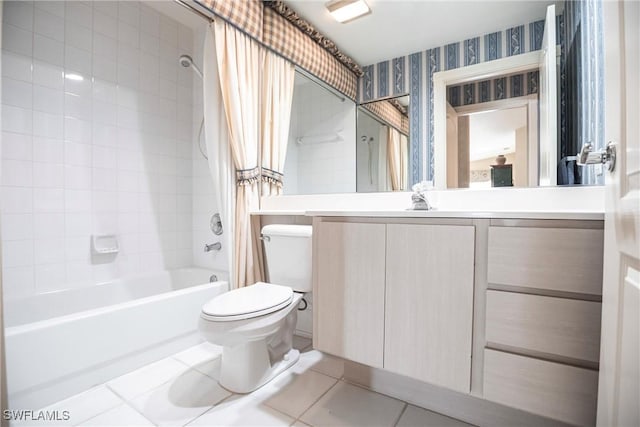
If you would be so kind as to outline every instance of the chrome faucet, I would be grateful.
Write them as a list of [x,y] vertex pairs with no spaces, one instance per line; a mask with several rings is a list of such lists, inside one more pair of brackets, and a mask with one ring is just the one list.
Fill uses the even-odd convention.
[[214,250],[218,250],[217,251],[221,250],[221,244],[220,242],[216,242],[212,244],[205,244],[204,251],[207,252]]

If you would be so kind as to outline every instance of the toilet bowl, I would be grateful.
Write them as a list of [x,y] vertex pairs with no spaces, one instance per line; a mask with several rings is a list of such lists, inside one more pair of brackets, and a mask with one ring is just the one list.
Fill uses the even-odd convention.
[[297,319],[297,308],[305,293],[311,291],[311,227],[295,225],[270,225],[263,228],[262,233],[265,244],[265,259],[269,278],[273,283],[260,282],[222,294],[203,305],[199,321],[199,331],[207,341],[223,347],[219,381],[221,386],[236,393],[248,393],[262,386],[297,362],[300,353],[291,347]]

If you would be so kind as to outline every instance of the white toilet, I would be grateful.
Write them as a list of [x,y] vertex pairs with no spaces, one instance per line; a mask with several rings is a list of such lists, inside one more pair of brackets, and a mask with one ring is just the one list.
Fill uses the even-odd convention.
[[253,285],[233,290],[215,297],[203,306],[198,329],[209,342],[222,346],[223,350],[219,383],[228,390],[238,393],[248,393],[260,387],[291,366],[299,360],[299,351],[292,348],[293,334],[297,319],[297,308],[305,293],[312,291],[311,266],[311,245],[312,227],[304,225],[268,225],[262,228],[267,274],[270,283],[259,282]]

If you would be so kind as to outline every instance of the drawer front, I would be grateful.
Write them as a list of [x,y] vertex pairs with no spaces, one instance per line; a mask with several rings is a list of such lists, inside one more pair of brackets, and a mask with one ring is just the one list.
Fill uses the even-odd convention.
[[491,226],[489,230],[488,255],[488,284],[517,286],[594,295],[602,295],[603,239],[603,230],[589,229],[542,228],[528,227],[501,227]]
[[590,370],[492,350],[484,349],[484,397],[489,400],[568,423],[583,426],[595,426],[597,403],[598,372]]
[[593,362],[599,362],[601,307],[599,302],[584,301],[489,290],[487,294],[486,329],[486,342],[500,344]]

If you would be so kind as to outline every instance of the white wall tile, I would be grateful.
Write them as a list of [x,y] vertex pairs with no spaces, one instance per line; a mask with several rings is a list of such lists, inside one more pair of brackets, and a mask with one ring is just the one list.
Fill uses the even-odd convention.
[[87,190],[92,188],[92,170],[90,167],[80,166],[65,165],[64,170],[64,185],[66,189],[85,189]]
[[33,239],[34,235],[33,230],[33,215],[29,214],[2,214],[1,221],[2,219],[2,237],[4,241],[17,240],[24,240]]
[[32,87],[31,83],[9,78],[2,78],[2,105],[9,105],[26,109],[32,108]]
[[139,48],[139,29],[122,21],[119,21],[117,27],[118,41],[125,43],[133,47]]
[[62,263],[58,263],[54,264],[49,264],[37,265],[35,268],[35,287],[38,292],[45,292],[55,290],[64,289],[66,286],[66,266]]
[[33,163],[29,161],[5,159],[3,159],[1,164],[2,168],[2,172],[1,181],[4,186],[12,186],[27,187],[32,186],[34,181],[33,178],[34,172]]
[[3,183],[1,190],[1,208],[3,213],[32,213],[34,205],[33,200],[34,195],[32,188],[24,187],[16,187],[8,186]]
[[118,16],[118,1],[100,1],[98,2],[92,2],[94,10],[94,13],[97,12],[105,14],[112,17],[117,18]]
[[43,137],[39,136],[33,136],[33,157],[34,161],[52,163],[64,163],[64,145],[63,140]]
[[4,106],[2,109],[2,130],[5,131],[24,134],[31,134],[33,127],[33,119],[31,110],[10,106]]
[[54,114],[62,111],[64,104],[64,93],[62,90],[49,88],[44,86],[34,85],[33,88],[33,110]]
[[93,54],[101,58],[113,61],[117,60],[118,45],[117,38],[97,33],[94,33],[93,38]]
[[49,212],[45,213],[34,213],[34,239],[60,238],[64,238],[65,234],[65,215],[62,213],[52,213]]
[[3,23],[7,23],[29,31],[33,31],[33,24],[34,10],[33,3],[29,2],[13,1],[5,1],[3,7]]
[[47,264],[60,264],[65,262],[65,242],[63,238],[57,238],[55,239],[39,239],[34,241],[34,264],[38,265]]
[[82,237],[89,236],[92,232],[92,218],[91,213],[67,213],[65,216],[65,222],[64,233],[65,237]]
[[65,212],[70,213],[87,213],[92,211],[92,197],[94,193],[89,190],[74,190],[64,189],[65,205]]
[[[193,126],[198,126],[192,101],[202,88],[190,70],[182,69],[176,61],[179,54],[196,52],[192,30],[143,4],[132,2],[41,2],[31,3],[5,3],[3,34],[3,116],[1,208],[4,246],[9,252],[4,267],[6,296],[25,295],[108,280],[127,274],[191,265],[193,261],[193,195],[196,182],[192,178]],[[121,236],[122,252],[115,262],[93,266],[89,242],[91,233],[115,233]],[[212,199],[213,192],[207,164],[203,161],[200,193]]]
[[92,114],[81,111],[84,105],[85,109],[90,102],[87,98],[75,96],[76,95],[65,94],[65,113],[69,114],[64,120],[64,134],[65,140],[89,144],[92,142],[92,122],[86,119],[86,116]]
[[33,144],[31,135],[2,132],[2,159],[23,160],[30,161],[33,157]]
[[140,11],[138,2],[118,2],[118,19],[123,22],[132,26],[136,27],[139,25],[140,17]]
[[15,241],[7,241],[3,242],[3,249],[2,253],[3,263],[3,268],[20,267],[24,267],[33,265],[34,251],[33,240],[19,240]]
[[145,33],[154,36],[159,37],[160,17],[159,13],[153,9],[145,5],[141,5],[140,10],[140,30]]
[[113,38],[117,38],[117,34],[118,22],[116,18],[102,12],[98,10],[94,10],[93,15],[93,28],[96,33],[102,34]]
[[77,24],[71,22],[67,22],[65,28],[65,43],[70,46],[87,51],[92,51],[93,34],[90,28]]
[[34,269],[32,266],[22,267],[9,267],[3,266],[3,294],[5,298],[14,298],[23,297],[34,293]]
[[33,66],[33,83],[36,85],[44,86],[55,89],[64,89],[64,70],[62,66],[49,64],[45,62],[38,61],[34,61]]
[[70,2],[65,2],[66,6],[65,17],[67,21],[75,24],[91,28],[93,13],[91,6],[78,1],[74,1]]
[[65,210],[65,199],[64,190],[62,189],[35,188],[33,191],[33,210],[37,213],[63,213]]
[[33,39],[32,32],[4,22],[2,28],[2,48],[8,51],[27,56],[31,56],[33,53]]
[[2,76],[18,80],[30,82],[32,81],[32,72],[31,68],[32,58],[3,50],[2,52]]
[[90,97],[79,96],[71,93],[65,93],[64,108],[65,116],[68,118],[80,119],[84,121],[90,121],[92,118],[92,106]]
[[63,116],[61,111],[60,114],[53,114],[37,111],[33,111],[33,134],[36,136],[40,136],[57,139],[63,139]]
[[64,18],[65,16],[65,2],[63,1],[42,0],[40,1],[35,1],[34,4],[35,7],[46,11],[59,17]]
[[64,44],[61,42],[38,34],[34,34],[33,43],[33,53],[34,59],[49,63],[53,65],[64,66]]
[[92,146],[89,144],[73,142],[74,141],[65,141],[65,164],[69,165],[84,166],[92,166]]
[[79,72],[82,74],[90,75],[92,71],[92,56],[91,52],[69,45],[67,45],[65,49],[65,67],[67,71],[74,71]]
[[65,23],[63,18],[52,14],[40,8],[36,8],[34,11],[34,32],[37,34],[48,37],[60,42],[65,42]]
[[35,187],[46,188],[64,188],[64,165],[56,163],[34,162],[33,165],[33,184]]

